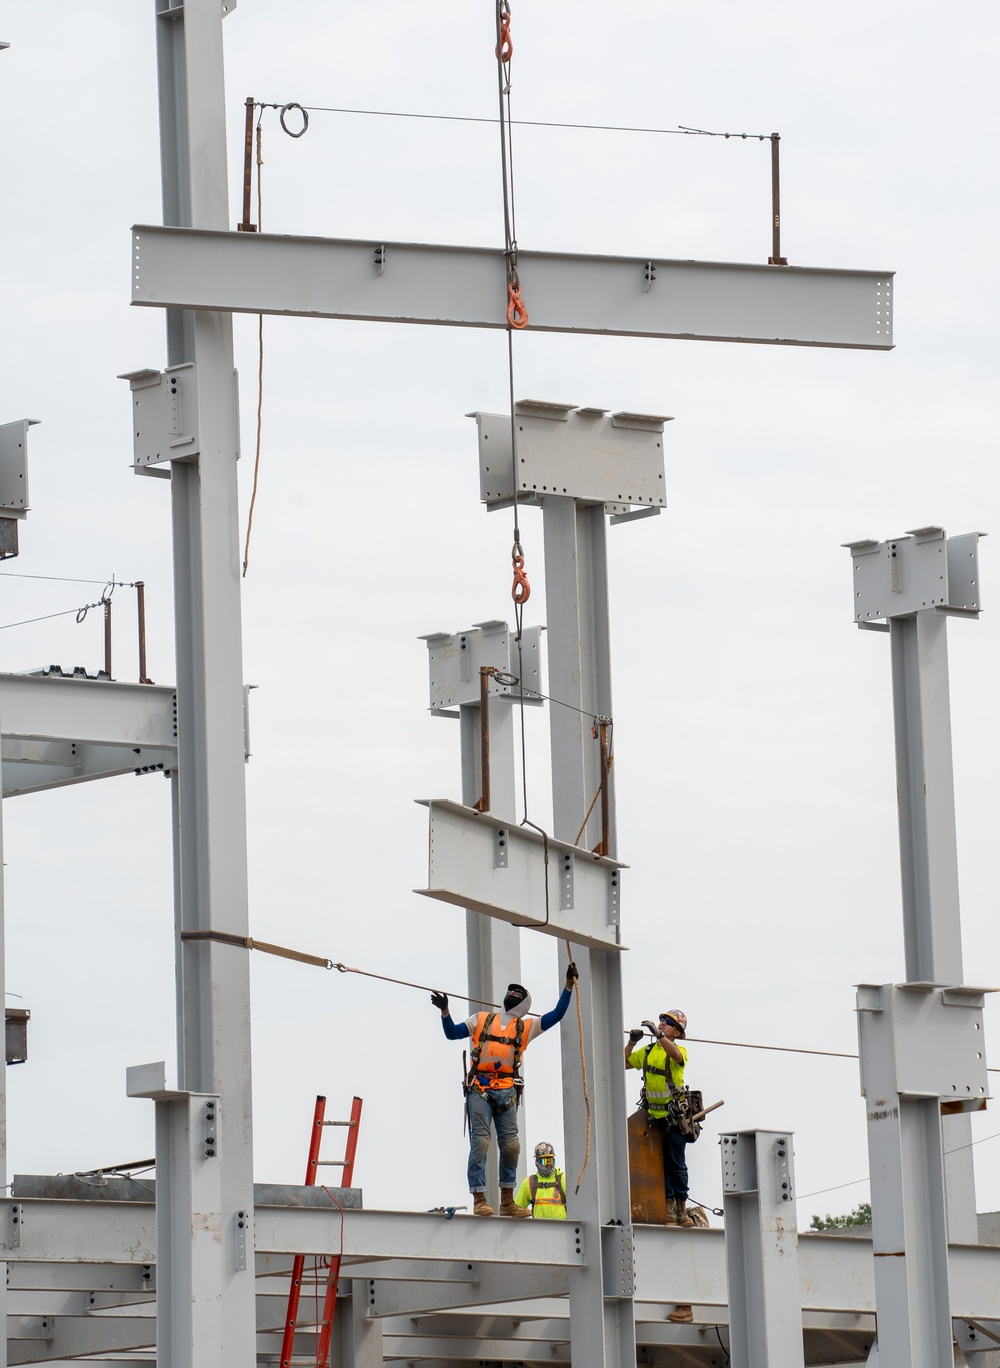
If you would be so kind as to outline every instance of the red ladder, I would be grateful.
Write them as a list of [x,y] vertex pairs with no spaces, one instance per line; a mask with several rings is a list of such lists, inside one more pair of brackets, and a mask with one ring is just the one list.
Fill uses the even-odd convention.
[[[344,1168],[340,1187],[351,1187],[362,1109],[362,1098],[353,1097],[350,1120],[344,1121],[325,1121],[326,1097],[317,1095],[311,1131],[305,1180],[305,1186],[316,1186],[318,1166],[338,1166]],[[342,1253],[331,1258],[326,1281],[326,1288],[322,1318],[318,1326],[318,1337],[315,1362],[318,1368],[326,1368],[332,1331],[342,1257]],[[290,1368],[306,1255],[294,1255],[288,1305],[279,1363],[281,1368]],[[319,1157],[323,1125],[348,1127],[344,1160],[323,1160]]]

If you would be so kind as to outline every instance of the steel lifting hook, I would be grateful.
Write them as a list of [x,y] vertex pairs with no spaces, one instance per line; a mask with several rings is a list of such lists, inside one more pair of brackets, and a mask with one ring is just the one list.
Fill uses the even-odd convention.
[[512,553],[513,583],[512,588],[512,598],[515,604],[522,605],[528,601],[531,590],[529,581],[524,572],[525,559],[520,545],[515,543]]
[[508,284],[508,296],[507,321],[510,327],[518,330],[526,328],[528,324],[528,314],[522,299],[520,285],[513,282]]

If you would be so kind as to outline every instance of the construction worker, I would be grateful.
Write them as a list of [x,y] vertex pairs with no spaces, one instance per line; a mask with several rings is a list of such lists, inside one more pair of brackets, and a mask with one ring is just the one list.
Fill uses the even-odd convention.
[[565,985],[555,1008],[538,1018],[528,1015],[532,999],[525,986],[510,983],[503,1001],[503,1011],[482,1011],[457,1024],[450,1017],[447,994],[438,991],[431,994],[431,1001],[441,1012],[443,1030],[448,1040],[472,1039],[470,1068],[464,1084],[470,1137],[468,1179],[475,1215],[491,1216],[495,1213],[486,1200],[486,1163],[491,1125],[495,1127],[499,1152],[500,1215],[528,1219],[530,1214],[515,1203],[513,1193],[520,1150],[517,1121],[517,1106],[523,1086],[520,1074],[522,1055],[533,1038],[563,1020],[579,972],[571,961],[567,967]]
[[549,1143],[543,1141],[536,1145],[534,1155],[536,1172],[523,1181],[515,1197],[515,1201],[518,1206],[526,1209],[530,1207],[532,1216],[536,1218],[567,1219],[565,1173],[556,1166],[555,1148]]
[[[655,1038],[651,1046],[637,1047],[644,1033],[640,1027],[631,1029],[625,1051],[625,1069],[641,1069],[643,1073],[643,1099],[650,1121],[660,1133],[663,1157],[666,1204],[665,1224],[690,1228],[696,1223],[687,1209],[688,1175],[686,1160],[686,1138],[677,1124],[676,1106],[671,1112],[671,1105],[684,1088],[684,1071],[687,1059],[687,1049],[675,1042],[685,1038],[687,1019],[683,1012],[677,1009],[659,1014],[659,1026],[647,1021],[643,1023]],[[676,1323],[691,1323],[694,1317],[691,1305],[678,1304],[666,1319]]]
[[625,1068],[643,1071],[643,1104],[660,1135],[663,1153],[666,1203],[666,1224],[691,1228],[694,1223],[686,1207],[688,1192],[688,1174],[686,1160],[686,1139],[677,1123],[676,1109],[670,1106],[684,1089],[684,1073],[687,1057],[686,1048],[675,1042],[685,1038],[687,1019],[683,1012],[675,1010],[659,1014],[659,1026],[644,1022],[655,1038],[650,1046],[637,1047],[644,1032],[639,1027],[631,1030],[625,1052]]

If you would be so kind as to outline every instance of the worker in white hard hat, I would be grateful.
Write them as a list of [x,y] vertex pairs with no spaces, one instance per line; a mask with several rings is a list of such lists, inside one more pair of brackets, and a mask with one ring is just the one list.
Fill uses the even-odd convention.
[[[682,1011],[675,1009],[659,1014],[659,1023],[643,1022],[654,1038],[652,1044],[643,1047],[638,1044],[644,1033],[640,1027],[631,1029],[625,1051],[625,1068],[643,1071],[643,1093],[640,1105],[646,1108],[651,1123],[660,1134],[663,1155],[666,1208],[665,1224],[692,1228],[696,1223],[687,1209],[688,1177],[686,1158],[687,1138],[677,1123],[676,1099],[683,1095],[687,1049],[676,1042],[685,1038],[687,1019]],[[692,1306],[679,1304],[667,1318],[673,1322],[690,1323],[693,1319]]]

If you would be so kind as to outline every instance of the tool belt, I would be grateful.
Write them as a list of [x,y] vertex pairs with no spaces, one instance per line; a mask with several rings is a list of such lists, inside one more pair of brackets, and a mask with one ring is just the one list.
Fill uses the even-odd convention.
[[666,1124],[679,1130],[687,1143],[692,1143],[697,1140],[701,1133],[701,1123],[692,1119],[703,1110],[703,1097],[700,1091],[683,1088],[670,1102],[667,1113]]
[[[524,1079],[517,1075],[513,1075],[513,1084],[511,1088],[507,1089],[490,1088],[479,1083],[476,1071],[470,1071],[463,1084],[463,1094],[467,1100],[469,1094],[475,1092],[494,1095],[501,1093],[510,1095],[507,1101],[499,1110],[504,1111],[511,1105],[521,1106],[524,1087]],[[508,1072],[498,1076],[509,1077]],[[488,1075],[493,1078],[498,1075]]]

